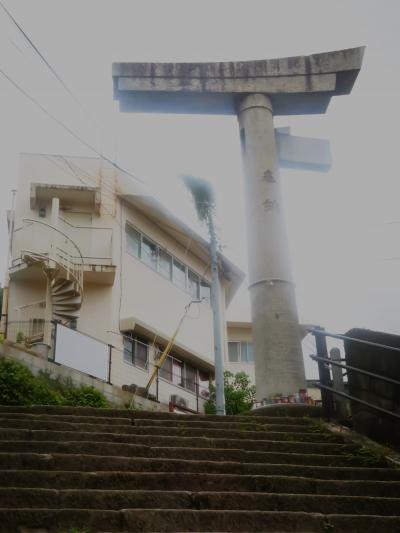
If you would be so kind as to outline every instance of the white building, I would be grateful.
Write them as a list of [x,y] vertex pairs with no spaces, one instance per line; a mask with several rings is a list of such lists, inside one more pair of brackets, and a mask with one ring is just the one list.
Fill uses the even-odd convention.
[[252,324],[249,322],[227,321],[227,328],[228,350],[227,352],[225,363],[225,369],[235,374],[239,372],[245,372],[250,378],[252,383],[255,384],[254,354],[253,349]]
[[[146,384],[159,354],[169,342],[189,301],[202,300],[193,304],[177,335],[172,352],[160,370],[158,382],[153,384],[150,390],[162,402],[169,402],[173,394],[185,398],[189,409],[201,408],[213,370],[213,352],[212,313],[209,300],[211,283],[207,242],[145,192],[130,174],[101,159],[37,154],[22,154],[20,162],[20,173],[14,212],[9,212],[9,226],[11,230],[11,256],[7,306],[8,316],[7,336],[10,340],[53,345],[54,339],[52,320],[56,320],[112,346],[110,381],[119,386],[135,384],[142,387]],[[225,310],[243,279],[243,273],[220,254],[222,336],[227,354]],[[83,352],[79,357],[83,361],[86,356]]]

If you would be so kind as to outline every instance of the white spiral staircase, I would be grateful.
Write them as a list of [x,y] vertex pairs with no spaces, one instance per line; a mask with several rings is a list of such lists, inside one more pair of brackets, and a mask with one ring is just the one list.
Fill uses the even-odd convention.
[[25,247],[21,249],[20,259],[24,263],[31,266],[35,265],[41,267],[47,278],[50,292],[51,319],[60,321],[66,324],[78,318],[83,298],[83,272],[84,262],[80,249],[69,236],[49,224],[40,221],[24,219],[24,241],[32,243],[29,250]]

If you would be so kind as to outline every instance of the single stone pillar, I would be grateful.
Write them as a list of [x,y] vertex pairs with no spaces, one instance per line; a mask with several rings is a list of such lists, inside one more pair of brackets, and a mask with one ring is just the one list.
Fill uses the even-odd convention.
[[253,337],[255,353],[255,369],[257,396],[258,401],[279,394],[286,395],[293,394],[306,386],[294,287],[291,273],[280,186],[273,120],[273,111],[270,99],[265,94],[252,94],[244,97],[239,106],[238,115],[244,164],[249,268],[249,286],[253,327]]
[[[341,396],[337,395],[333,395],[334,400],[336,409],[336,418],[341,419],[347,418],[349,413],[349,409],[347,409],[348,400]],[[343,375],[343,371],[342,368],[334,365],[331,366],[332,372],[333,386],[335,390],[344,393],[345,391]],[[339,348],[332,348],[330,351],[330,359],[339,363],[341,362],[341,353]]]

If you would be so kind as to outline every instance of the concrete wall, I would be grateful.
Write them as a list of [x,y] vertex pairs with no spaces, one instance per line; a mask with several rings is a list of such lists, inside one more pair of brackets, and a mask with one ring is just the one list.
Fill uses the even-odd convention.
[[[132,397],[130,393],[123,391],[120,387],[111,385],[73,369],[60,365],[51,362],[39,357],[30,351],[21,349],[5,343],[0,345],[0,357],[7,356],[22,363],[29,368],[34,375],[38,375],[40,371],[45,371],[50,372],[52,376],[71,379],[75,386],[85,385],[94,387],[105,395],[108,400],[114,405],[120,407],[125,407],[130,404]],[[135,406],[140,409],[147,410],[167,411],[168,407],[164,404],[158,403],[138,397],[135,397]]]

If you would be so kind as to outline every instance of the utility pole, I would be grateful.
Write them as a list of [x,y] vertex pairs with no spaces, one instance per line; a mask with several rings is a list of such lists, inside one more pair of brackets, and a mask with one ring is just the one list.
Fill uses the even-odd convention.
[[184,183],[191,193],[194,201],[199,221],[207,224],[209,236],[210,259],[212,279],[211,290],[211,304],[213,315],[214,355],[215,363],[215,378],[216,400],[216,415],[225,416],[224,372],[223,357],[223,350],[221,333],[220,310],[220,286],[218,262],[217,241],[213,215],[215,207],[215,201],[212,187],[208,181],[202,178],[191,176],[182,176]]

